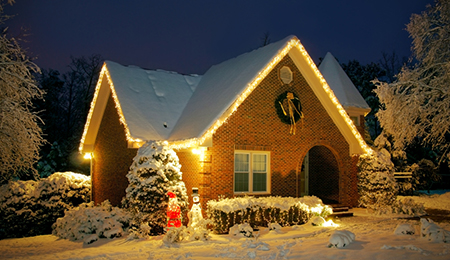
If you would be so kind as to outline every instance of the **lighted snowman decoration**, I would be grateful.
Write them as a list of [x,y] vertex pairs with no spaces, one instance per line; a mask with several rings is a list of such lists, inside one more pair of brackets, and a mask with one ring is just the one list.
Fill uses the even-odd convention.
[[200,196],[198,192],[198,188],[194,188],[196,187],[192,188],[193,206],[188,214],[189,222],[188,227],[192,227],[195,228],[199,226],[201,221],[203,218],[201,210],[201,205],[199,202],[199,198]]

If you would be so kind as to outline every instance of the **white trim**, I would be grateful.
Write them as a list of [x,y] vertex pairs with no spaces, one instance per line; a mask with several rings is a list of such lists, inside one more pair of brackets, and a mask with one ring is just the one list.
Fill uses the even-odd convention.
[[[249,194],[256,195],[270,194],[271,192],[271,176],[270,159],[271,159],[270,155],[270,151],[266,151],[244,150],[236,150],[234,151],[233,160],[233,193],[237,195]],[[236,192],[235,189],[235,159],[234,159],[236,154],[248,154],[250,162],[249,163],[249,170],[248,191],[242,192]],[[253,189],[253,156],[256,154],[262,154],[266,155],[266,191],[260,192],[254,192]]]
[[360,126],[360,116],[358,115],[353,115],[349,114],[350,119],[352,120],[355,125],[356,126]]

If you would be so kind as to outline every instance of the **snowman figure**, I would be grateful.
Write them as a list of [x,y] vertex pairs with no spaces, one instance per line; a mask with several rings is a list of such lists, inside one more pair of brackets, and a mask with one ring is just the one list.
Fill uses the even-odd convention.
[[193,205],[191,209],[188,214],[189,222],[188,227],[197,228],[202,222],[203,218],[201,210],[201,204],[199,203],[199,199],[198,188],[193,187],[195,188],[192,188],[193,194],[192,192],[193,201]]

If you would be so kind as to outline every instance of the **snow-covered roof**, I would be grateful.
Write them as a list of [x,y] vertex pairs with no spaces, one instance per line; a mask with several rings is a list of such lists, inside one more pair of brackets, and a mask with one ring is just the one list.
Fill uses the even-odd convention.
[[344,71],[333,55],[329,51],[319,66],[319,69],[325,79],[344,108],[358,108],[368,110],[365,112],[370,112],[370,108],[357,89],[348,76]]
[[266,65],[270,62],[287,43],[293,37],[291,36],[280,41],[241,55],[237,57],[211,67],[205,74],[198,86],[196,91],[192,96],[174,130],[171,134],[169,140],[181,140],[191,138],[200,138],[204,133],[235,101],[247,87],[247,85],[255,79]]
[[117,63],[110,61],[106,61],[105,63],[108,70],[130,132],[131,137],[143,140],[168,140],[171,131],[174,127],[189,100],[194,92],[202,76],[192,75],[189,76],[161,70],[146,70],[133,66],[123,66]]
[[80,151],[88,152],[92,151],[108,97],[112,94],[121,122],[125,128],[125,133],[129,142],[136,144],[151,140],[163,140],[168,141],[178,148],[200,145],[212,137],[214,133],[239,106],[278,63],[282,59],[287,55],[292,59],[349,144],[351,154],[359,154],[370,150],[367,146],[347,114],[300,42],[294,35],[211,67],[203,76],[194,75],[188,76],[166,71],[152,71],[130,66],[123,66],[110,61],[105,62],[96,89],[80,146]]

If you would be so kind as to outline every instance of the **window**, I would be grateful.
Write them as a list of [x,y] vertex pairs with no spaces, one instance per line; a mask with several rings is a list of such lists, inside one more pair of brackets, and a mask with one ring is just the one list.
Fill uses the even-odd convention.
[[283,83],[288,84],[292,82],[293,80],[293,76],[292,72],[289,67],[285,66],[283,66],[280,70],[280,78]]
[[251,151],[235,151],[234,178],[234,193],[269,193],[270,182],[269,161],[270,161],[269,152]]

